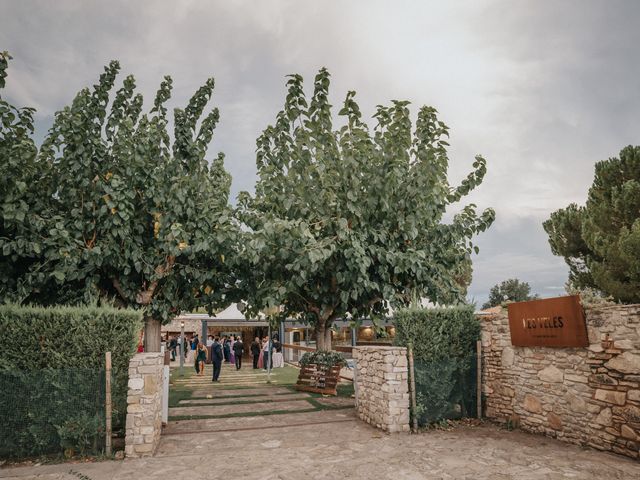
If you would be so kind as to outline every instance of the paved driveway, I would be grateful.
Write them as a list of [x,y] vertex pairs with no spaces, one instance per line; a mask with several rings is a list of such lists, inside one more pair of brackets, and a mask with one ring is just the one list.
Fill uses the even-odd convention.
[[190,398],[174,399],[171,422],[165,432],[155,457],[84,464],[67,464],[0,469],[0,477],[11,479],[109,480],[184,479],[242,479],[253,480],[357,479],[392,480],[427,479],[568,479],[585,480],[640,479],[640,463],[630,459],[562,443],[544,437],[506,431],[494,426],[460,427],[452,431],[432,431],[415,435],[404,434],[386,435],[358,420],[347,398],[328,403],[324,399],[293,392],[282,385],[267,386],[246,376],[249,372],[238,375],[238,385],[231,381],[232,372],[228,371],[226,384],[212,386],[209,380],[194,378],[182,381],[194,394]]

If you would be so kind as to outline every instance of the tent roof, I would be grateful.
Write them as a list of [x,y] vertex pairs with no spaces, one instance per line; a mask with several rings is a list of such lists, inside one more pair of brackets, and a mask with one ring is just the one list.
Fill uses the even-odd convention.
[[191,320],[206,321],[210,324],[225,326],[242,326],[246,325],[261,326],[266,326],[267,324],[264,318],[261,316],[257,318],[251,318],[247,319],[245,315],[239,310],[236,303],[232,303],[225,309],[217,314],[218,315],[210,316],[205,313],[186,313],[179,316],[178,319],[186,321]]
[[217,314],[213,317],[213,320],[242,320],[246,321],[247,319],[243,313],[239,310],[236,303],[233,303],[221,312]]

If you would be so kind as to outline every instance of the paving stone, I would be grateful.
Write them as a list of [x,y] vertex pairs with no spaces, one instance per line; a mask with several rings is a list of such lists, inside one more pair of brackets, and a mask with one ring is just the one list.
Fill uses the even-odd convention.
[[[241,397],[219,397],[215,396],[211,398],[188,400],[183,400],[178,403],[185,406],[205,404],[238,402],[247,402],[251,401],[256,403],[261,402],[280,402],[307,398],[311,398],[310,394],[302,393],[297,393],[291,392],[290,394],[274,395],[265,395]],[[349,403],[353,406],[353,401]]]
[[207,406],[175,407],[169,409],[169,417],[193,415],[224,415],[246,413],[265,412],[269,412],[273,410],[303,410],[313,408],[311,404],[304,400],[291,401],[279,402],[275,405],[272,403],[243,404]]
[[[516,431],[510,432],[494,427],[457,428],[452,431],[431,431],[414,435],[387,435],[360,421],[354,421],[275,428],[269,425],[269,417],[254,419],[255,424],[267,428],[245,431],[204,433],[163,436],[155,456],[151,458],[76,464],[62,464],[31,467],[4,468],[0,472],[2,478],[14,480],[77,480],[82,474],[94,480],[149,480],[171,476],[198,478],[235,478],[239,476],[244,480],[281,479],[285,480],[372,479],[380,480],[413,479],[445,479],[504,480],[511,479],[570,478],[583,480],[626,479],[640,479],[640,463],[631,459],[579,447],[551,439]],[[315,412],[329,415],[334,412]]]
[[208,386],[211,388],[202,388],[193,390],[193,397],[205,397],[212,394],[212,398],[219,397],[245,395],[273,395],[294,393],[290,389],[283,387],[260,387],[236,389],[217,389],[212,386]]

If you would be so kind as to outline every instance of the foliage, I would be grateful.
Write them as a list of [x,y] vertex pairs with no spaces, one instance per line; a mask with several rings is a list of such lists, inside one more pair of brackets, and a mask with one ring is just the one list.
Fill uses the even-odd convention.
[[[34,108],[16,108],[0,97],[0,278],[0,302],[10,292],[17,291],[22,271],[33,268],[36,252],[39,248],[39,243],[33,236],[42,232],[42,222],[40,216],[43,207],[32,194],[31,187],[36,191],[41,185],[40,177],[42,170],[37,160],[37,149],[32,138],[34,130],[33,122]],[[11,58],[7,52],[1,52],[0,57],[0,93],[5,84],[8,62]]]
[[484,309],[500,305],[508,301],[513,302],[530,301],[539,297],[536,295],[531,296],[531,286],[526,282],[522,282],[516,278],[512,279],[509,279],[497,284],[491,288],[488,301],[481,307]]
[[394,313],[394,324],[396,328],[396,333],[394,341],[396,345],[406,346],[412,344],[415,358],[426,361],[436,361],[453,357],[458,358],[466,357],[471,353],[475,353],[476,341],[480,339],[480,324],[476,317],[472,306],[461,306],[442,308],[410,309],[404,309]]
[[353,92],[349,92],[339,113],[346,123],[335,131],[329,100],[329,73],[323,68],[316,77],[312,99],[306,100],[301,75],[290,76],[284,109],[277,116],[275,124],[266,128],[257,141],[257,168],[259,177],[253,197],[244,191],[239,198],[239,217],[251,229],[244,256],[246,260],[243,293],[253,311],[281,305],[281,317],[295,317],[315,325],[319,349],[330,349],[330,327],[337,318],[349,317],[354,320],[385,315],[390,306],[407,305],[415,294],[441,304],[463,299],[470,274],[471,237],[489,227],[495,214],[490,208],[478,215],[474,204],[467,205],[448,223],[443,221],[444,212],[481,183],[486,171],[485,160],[477,156],[472,171],[457,188],[448,183],[447,128],[432,107],[421,107],[414,128],[407,101],[393,101],[390,106],[378,106],[374,117],[377,123],[372,132],[363,121]]
[[307,352],[300,358],[299,363],[302,366],[314,364],[328,368],[338,365],[342,367],[346,366],[347,363],[344,357],[341,353],[333,351],[328,351],[318,350],[314,352]]
[[621,150],[619,158],[614,157],[596,164],[594,181],[589,191],[586,206],[570,205],[553,213],[543,225],[548,234],[552,252],[564,258],[570,269],[570,281],[573,286],[579,288],[589,287],[610,296],[615,300],[628,303],[640,302],[640,210],[640,146],[628,146]]
[[[222,153],[209,164],[205,157],[219,118],[217,108],[202,116],[215,86],[211,78],[196,92],[185,109],[174,109],[173,142],[168,131],[169,121],[165,104],[171,95],[172,79],[164,77],[149,113],[143,113],[143,100],[132,76],[125,77],[121,88],[112,94],[120,66],[115,60],[108,65],[95,87],[82,89],[71,104],[56,114],[54,123],[36,157],[30,140],[23,140],[16,151],[17,140],[5,133],[6,147],[2,146],[2,168],[30,172],[34,163],[40,180],[34,183],[23,180],[2,190],[3,220],[18,224],[0,239],[8,269],[0,272],[0,299],[47,304],[66,302],[89,302],[95,299],[113,299],[116,305],[144,309],[146,315],[156,320],[167,321],[178,312],[206,304],[210,308],[222,302],[228,286],[232,283],[230,265],[236,234],[228,201],[230,177],[224,169]],[[10,133],[25,127],[9,125]],[[3,125],[9,114],[1,110]],[[23,121],[30,128],[28,110]],[[22,197],[11,192],[22,191]]]
[[476,383],[475,359],[470,356],[462,359],[456,358],[445,359],[435,362],[416,361],[414,365],[416,391],[416,411],[411,413],[416,414],[420,425],[428,425],[446,419],[451,419],[474,416],[476,412],[475,406],[476,398],[475,381]]
[[460,306],[448,308],[420,309],[405,309],[394,313],[394,323],[396,327],[395,345],[412,346],[414,354],[414,367],[418,407],[414,413],[421,424],[433,423],[444,418],[453,418],[475,414],[476,350],[476,343],[480,338],[480,324],[476,317],[472,306]]
[[597,290],[589,287],[579,288],[575,287],[571,282],[566,282],[565,287],[567,295],[579,295],[581,304],[586,308],[595,308],[616,305],[611,296],[606,296]]
[[104,419],[99,416],[92,416],[84,413],[67,420],[62,424],[56,427],[61,446],[65,451],[78,452],[82,457],[88,451],[96,440],[96,434],[104,435]]
[[83,415],[91,417],[104,416],[104,372],[105,352],[112,351],[112,378],[113,430],[124,429],[129,361],[136,349],[137,337],[142,325],[140,312],[124,309],[88,307],[57,307],[51,308],[5,305],[0,307],[0,385],[0,423],[4,428],[0,440],[0,456],[23,456],[59,451],[62,446],[57,427],[72,426],[65,423]]

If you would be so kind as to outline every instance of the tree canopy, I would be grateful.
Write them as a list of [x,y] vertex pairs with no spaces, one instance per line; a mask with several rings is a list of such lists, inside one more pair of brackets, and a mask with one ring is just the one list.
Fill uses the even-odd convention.
[[619,301],[632,303],[640,301],[640,146],[627,146],[621,150],[619,158],[614,157],[597,163],[595,167],[595,176],[585,206],[570,205],[553,213],[543,225],[549,236],[549,241],[553,254],[564,257],[570,269],[570,282],[577,288],[592,287]]
[[481,307],[485,309],[500,305],[508,301],[513,302],[530,301],[539,297],[536,295],[531,296],[531,286],[526,282],[521,282],[518,278],[509,279],[497,284],[491,288],[488,301]]
[[40,199],[32,194],[31,186],[37,190],[40,179],[40,170],[37,160],[37,148],[32,138],[34,130],[33,121],[34,108],[17,108],[1,97],[2,90],[5,86],[10,55],[6,52],[0,52],[0,214],[1,218],[0,229],[0,301],[9,297],[18,290],[23,272],[31,267],[39,253],[39,243],[33,241],[30,232],[36,231],[43,226],[39,216],[42,206]]
[[470,276],[470,256],[473,250],[472,237],[490,226],[494,218],[494,210],[488,209],[478,214],[474,204],[465,205],[448,223],[444,221],[445,212],[481,183],[486,171],[486,161],[477,155],[472,170],[459,186],[451,186],[447,178],[448,163],[447,148],[448,129],[432,107],[421,107],[413,127],[407,101],[394,101],[388,106],[378,106],[374,117],[377,123],[372,131],[364,122],[353,92],[349,92],[338,114],[345,123],[334,131],[329,92],[330,74],[323,68],[315,78],[313,96],[307,100],[301,75],[290,75],[285,105],[273,125],[267,127],[257,141],[257,161],[258,179],[254,196],[244,192],[239,196],[239,216],[249,229],[243,257],[246,261],[243,293],[252,310],[280,306],[281,316],[294,316],[315,325],[318,349],[330,348],[330,327],[337,318],[362,319],[386,314],[390,306],[406,305],[417,295],[438,303],[452,303],[463,299]]
[[[31,141],[15,139],[3,131],[2,148],[17,151],[19,155],[2,153],[2,169],[11,168],[30,179],[12,179],[2,193],[3,221],[15,230],[1,240],[4,256],[11,269],[2,272],[3,297],[43,304],[109,298],[119,305],[143,308],[147,319],[147,350],[159,349],[159,322],[168,320],[179,311],[220,304],[233,282],[231,266],[237,233],[228,201],[231,178],[224,169],[222,153],[209,163],[205,156],[220,114],[215,107],[202,117],[215,86],[211,78],[197,91],[184,109],[175,109],[173,116],[173,142],[168,131],[169,121],[165,104],[171,95],[172,79],[164,77],[149,113],[143,113],[143,100],[132,76],[125,77],[121,88],[111,95],[120,66],[112,61],[93,88],[81,90],[70,105],[57,113],[49,133],[37,154]],[[5,128],[16,137],[32,130],[28,109],[22,118]],[[3,125],[8,114],[1,110]]]

